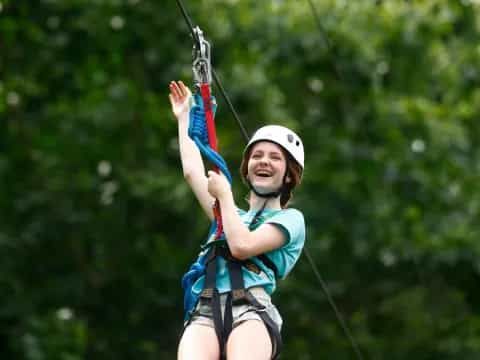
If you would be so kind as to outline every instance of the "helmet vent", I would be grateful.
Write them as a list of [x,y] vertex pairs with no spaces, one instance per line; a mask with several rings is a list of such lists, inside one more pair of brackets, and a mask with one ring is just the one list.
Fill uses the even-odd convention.
[[[287,137],[287,139],[291,144],[294,140],[294,138],[292,134],[288,134]],[[297,140],[297,144],[298,146],[298,142]]]

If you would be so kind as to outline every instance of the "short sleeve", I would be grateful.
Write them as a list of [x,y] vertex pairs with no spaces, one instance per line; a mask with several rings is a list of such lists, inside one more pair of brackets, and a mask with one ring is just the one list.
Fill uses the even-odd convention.
[[276,264],[280,277],[282,278],[286,277],[293,267],[299,258],[305,242],[305,223],[303,214],[296,209],[291,208],[280,211],[264,222],[278,226],[286,236],[286,243],[280,248],[272,251],[266,254]]

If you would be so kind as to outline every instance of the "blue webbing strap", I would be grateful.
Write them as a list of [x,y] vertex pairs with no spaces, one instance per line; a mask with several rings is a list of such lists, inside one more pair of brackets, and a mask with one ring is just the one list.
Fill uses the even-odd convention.
[[[202,99],[200,93],[193,94],[194,100],[194,104],[190,111],[190,120],[188,134],[195,143],[203,155],[210,161],[219,168],[219,169],[227,178],[230,184],[232,183],[232,178],[225,161],[221,156],[210,147],[209,142],[205,118],[205,113]],[[215,98],[212,96],[212,104],[214,115],[216,110],[216,105]]]
[[[188,134],[195,143],[203,155],[216,166],[226,177],[231,185],[232,178],[225,161],[219,154],[210,147],[207,128],[205,118],[205,114],[202,97],[199,93],[193,94],[194,103],[190,111],[190,120]],[[205,273],[205,262],[208,251],[203,251],[202,253],[192,265],[182,279],[182,286],[184,290],[184,300],[185,320],[188,320],[191,312],[195,306],[198,300],[198,296],[192,293],[192,289],[193,285],[197,279]],[[216,232],[218,224],[214,219],[209,231],[208,240]],[[213,114],[215,114],[216,108],[215,98],[212,96],[212,106]]]

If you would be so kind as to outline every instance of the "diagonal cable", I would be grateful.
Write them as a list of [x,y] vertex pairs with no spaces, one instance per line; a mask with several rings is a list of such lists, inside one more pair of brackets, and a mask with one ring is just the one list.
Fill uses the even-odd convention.
[[330,293],[326,284],[322,278],[318,269],[307,247],[304,245],[304,251],[309,262],[313,270],[315,276],[320,284],[322,289],[326,296],[328,302],[333,310],[340,325],[345,335],[348,339],[356,355],[359,360],[363,360],[364,359],[359,347],[346,323],[338,309]]
[[[352,347],[358,359],[363,360],[364,359],[359,347],[352,334],[343,317],[337,308],[324,281],[323,280],[311,255],[306,247],[304,247],[304,251],[318,281],[320,284],[326,296],[329,303],[332,308],[339,323],[346,336],[349,340]],[[326,46],[328,53],[333,54],[331,43],[327,34],[323,26],[318,12],[312,0],[307,0],[310,6],[312,15],[313,17],[321,37]],[[332,55],[329,57],[338,80],[343,82],[344,78],[342,73],[337,63]]]
[[[312,0],[307,0],[310,6],[311,12],[319,32],[322,40],[326,47],[327,52],[331,54],[333,53],[332,46],[326,31],[320,19],[319,13],[317,9]],[[344,77],[341,71],[339,66],[333,57],[334,56],[330,56],[330,61],[338,80],[343,81]]]

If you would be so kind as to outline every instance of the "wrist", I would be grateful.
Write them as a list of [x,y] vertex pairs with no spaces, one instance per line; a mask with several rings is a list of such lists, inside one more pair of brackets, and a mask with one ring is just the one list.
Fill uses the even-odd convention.
[[188,131],[189,125],[189,116],[187,115],[177,116],[177,122],[179,126],[179,128],[183,130]]
[[183,112],[177,115],[177,120],[180,122],[188,122],[189,120],[189,111],[184,111],[186,112]]
[[226,191],[220,194],[219,195],[218,199],[220,203],[226,206],[228,206],[234,203],[233,199],[233,195],[231,191]]

